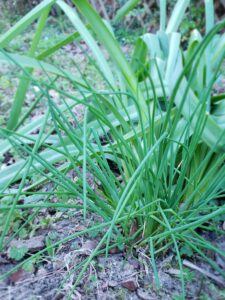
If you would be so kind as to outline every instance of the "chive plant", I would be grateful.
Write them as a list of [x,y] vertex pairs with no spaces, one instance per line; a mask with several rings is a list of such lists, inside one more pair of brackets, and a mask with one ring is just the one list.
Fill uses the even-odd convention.
[[[102,82],[102,90],[95,85],[93,78],[88,79],[80,72],[78,63],[74,62],[80,75],[76,77],[67,70],[62,70],[43,61],[45,55],[41,54],[35,58],[11,53],[3,49],[0,58],[20,67],[23,73],[24,93],[29,83],[39,86],[40,92],[48,103],[48,114],[32,124],[21,126],[16,131],[12,131],[16,124],[0,131],[3,140],[1,154],[13,147],[20,154],[21,159],[13,165],[0,171],[1,204],[0,210],[7,220],[0,241],[1,250],[8,246],[4,239],[9,232],[14,210],[47,207],[70,207],[82,210],[85,219],[88,211],[98,214],[102,219],[102,223],[59,242],[65,242],[79,235],[92,231],[101,231],[105,227],[100,243],[90,256],[73,270],[80,270],[74,286],[78,284],[88,266],[96,255],[103,252],[107,253],[112,246],[130,243],[137,247],[148,245],[157,284],[159,285],[155,257],[172,247],[175,251],[182,274],[182,258],[180,252],[180,245],[186,245],[205,260],[221,274],[225,276],[224,271],[209,257],[205,256],[205,250],[211,250],[225,257],[223,252],[201,237],[195,228],[205,228],[205,224],[224,214],[225,205],[218,206],[216,200],[224,196],[224,157],[225,140],[224,133],[224,94],[213,94],[212,90],[221,77],[221,68],[224,58],[224,35],[219,34],[225,24],[224,20],[213,26],[212,1],[206,1],[206,23],[207,33],[203,38],[197,30],[192,33],[186,50],[181,47],[181,36],[178,29],[190,1],[178,1],[167,24],[166,1],[160,1],[161,9],[160,29],[156,34],[146,33],[137,40],[131,60],[127,61],[113,33],[113,28],[99,17],[97,13],[86,0],[73,0],[77,11],[61,0],[55,2],[64,12],[78,32],[47,51],[49,55],[67,42],[78,36],[84,39],[90,49],[90,54],[86,54]],[[50,196],[57,194],[54,188],[41,203],[20,205],[16,202],[22,194],[26,198],[29,193],[39,193],[38,186],[47,181],[51,181],[73,200],[71,204],[59,202],[55,204],[49,202]],[[42,13],[48,11],[51,1],[45,1],[25,17],[0,39],[5,43],[12,39],[23,29]],[[54,81],[39,83],[30,68],[37,68],[57,76]],[[58,77],[63,77],[69,81],[77,92],[75,96],[58,88],[57,83]],[[74,110],[79,105],[83,105],[85,113],[82,121],[77,120]],[[60,94],[61,103],[56,103],[49,95],[50,88]],[[67,172],[72,169],[77,173],[77,180],[68,179]],[[29,185],[26,180],[39,173],[39,180]],[[30,133],[41,124],[41,129],[37,139]],[[106,59],[99,42],[105,47],[109,55],[109,60]],[[94,177],[95,189],[88,181],[88,176]],[[183,297],[185,299],[184,279],[181,274]],[[19,182],[19,187],[16,191],[11,188],[15,182]],[[130,7],[138,1],[130,1]],[[58,246],[58,242],[50,247]]]

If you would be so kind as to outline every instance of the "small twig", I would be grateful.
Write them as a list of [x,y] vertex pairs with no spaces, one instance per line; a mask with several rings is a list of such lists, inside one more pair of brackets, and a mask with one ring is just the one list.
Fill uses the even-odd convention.
[[185,259],[183,261],[183,265],[189,268],[197,271],[204,275],[213,280],[218,284],[221,286],[224,286],[225,285],[223,279],[220,277],[216,276],[201,268],[192,263]]

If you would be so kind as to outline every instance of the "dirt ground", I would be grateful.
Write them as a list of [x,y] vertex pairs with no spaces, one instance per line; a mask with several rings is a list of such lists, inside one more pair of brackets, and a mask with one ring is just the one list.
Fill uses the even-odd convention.
[[[155,299],[180,299],[181,292],[180,273],[175,256],[171,250],[163,256],[157,258],[157,268],[161,286],[158,290],[155,283],[154,275],[150,259],[146,249],[137,249],[134,251],[114,249],[107,257],[103,255],[96,258],[92,262],[81,282],[71,294],[71,299],[133,299],[131,300],[140,299],[146,300]],[[96,236],[85,235],[72,240],[58,248],[52,255],[48,253],[40,258],[30,272],[20,269],[12,274],[0,284],[0,299],[20,300],[43,299],[47,300],[66,299],[70,293],[78,274],[72,270],[94,250],[100,237]],[[196,257],[189,259],[191,264],[200,268],[206,274],[184,266],[184,274],[186,285],[186,299],[211,299],[220,300],[225,299],[224,283],[220,276],[211,270],[209,266]],[[84,229],[89,225],[84,222],[82,214],[74,211],[73,216],[69,217],[66,212],[54,217],[54,212],[45,209],[44,214],[53,214],[55,222],[50,224],[44,229],[37,230],[32,238],[25,240],[25,243],[29,244],[36,243],[30,251],[34,253],[44,247],[44,242],[42,247],[37,245],[40,241],[45,239],[47,235],[51,234],[57,240],[61,239],[67,236]],[[3,274],[15,266],[15,261],[9,258],[7,252],[0,255],[0,274]],[[225,251],[225,240],[217,239],[217,245],[221,250]],[[93,215],[88,216],[89,224],[96,222],[97,218]],[[216,258],[218,264],[225,269],[225,262]],[[214,279],[207,276],[208,273],[215,277]],[[18,240],[14,241],[18,246]]]

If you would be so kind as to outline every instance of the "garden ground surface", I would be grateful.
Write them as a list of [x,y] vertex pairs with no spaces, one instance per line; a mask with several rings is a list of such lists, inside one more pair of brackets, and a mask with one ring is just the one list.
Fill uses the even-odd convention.
[[[180,271],[174,253],[170,251],[157,259],[157,267],[161,288],[157,289],[155,284],[152,266],[147,248],[139,249],[120,249],[114,248],[107,257],[102,255],[93,260],[89,268],[81,282],[72,293],[72,299],[171,299],[180,299],[181,292]],[[0,283],[0,299],[14,299],[18,300],[29,299],[65,299],[69,294],[78,273],[72,270],[94,250],[99,239],[99,235],[92,234],[78,237],[55,249],[54,253],[47,253],[38,258],[34,265],[27,271],[20,269],[9,276],[5,281]],[[40,212],[34,223],[39,223],[41,218],[49,219],[49,224],[36,230],[34,235],[23,240],[13,240],[9,245],[25,245],[30,249],[30,253],[34,253],[45,247],[45,237],[50,235],[54,242],[84,229],[100,221],[93,215],[88,215],[88,222],[84,222],[82,214],[76,211],[60,212],[45,209]],[[211,299],[220,300],[225,299],[223,279],[196,256],[184,259],[184,274],[186,286],[187,299]],[[0,258],[0,273],[3,274],[16,265],[15,261],[9,258],[7,253],[1,253]],[[207,234],[206,238],[213,240],[213,244],[218,246],[221,250],[225,252],[225,240],[212,233],[211,237]],[[225,262],[215,255],[214,260],[225,270]]]

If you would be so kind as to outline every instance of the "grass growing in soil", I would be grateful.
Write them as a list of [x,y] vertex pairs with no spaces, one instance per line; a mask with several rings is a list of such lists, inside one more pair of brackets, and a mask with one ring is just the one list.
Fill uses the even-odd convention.
[[[216,88],[221,83],[224,55],[224,34],[220,34],[225,25],[225,21],[214,24],[213,1],[205,1],[206,32],[203,37],[197,29],[192,32],[185,50],[181,45],[182,37],[178,29],[190,1],[177,1],[167,23],[166,1],[160,1],[160,30],[154,34],[146,33],[138,38],[130,55],[127,59],[113,32],[113,25],[121,15],[117,15],[111,25],[103,20],[86,0],[74,1],[75,9],[63,1],[45,0],[22,19],[0,38],[0,60],[13,65],[20,73],[18,87],[6,127],[0,129],[1,141],[0,154],[5,155],[8,151],[16,153],[16,162],[0,170],[0,210],[2,217],[0,243],[0,251],[11,251],[11,257],[19,263],[0,277],[3,278],[37,260],[47,252],[49,256],[53,256],[57,248],[79,236],[90,233],[98,235],[98,243],[80,263],[72,268],[66,279],[76,274],[67,297],[71,297],[94,259],[101,254],[107,255],[114,248],[137,250],[143,247],[152,264],[155,286],[161,288],[156,260],[170,251],[174,251],[180,271],[179,276],[182,288],[182,299],[186,298],[185,277],[183,258],[194,255],[200,257],[222,278],[225,272],[207,252],[213,253],[224,259],[224,252],[202,236],[202,230],[209,230],[223,219],[225,207],[222,203],[225,189],[224,175],[225,169],[224,103],[225,95]],[[27,236],[36,217],[43,208],[59,211],[81,211],[84,222],[88,223],[88,215],[92,213],[99,217],[99,223],[57,241],[48,237],[44,248],[29,256],[29,248],[10,248],[10,242],[17,237],[22,239]],[[38,53],[40,40],[53,4],[60,8],[76,31]],[[73,67],[69,70],[50,59],[54,53],[74,41],[83,49],[82,53],[89,65],[87,75],[78,61],[73,60]],[[10,43],[36,19],[39,19],[30,50],[24,55],[10,48]],[[24,114],[24,102],[29,89],[32,85],[38,93],[34,102]],[[43,114],[35,118],[31,117],[40,101],[45,103]],[[132,0],[120,11],[125,13],[134,6]],[[42,189],[48,184],[50,188],[46,191]]]

